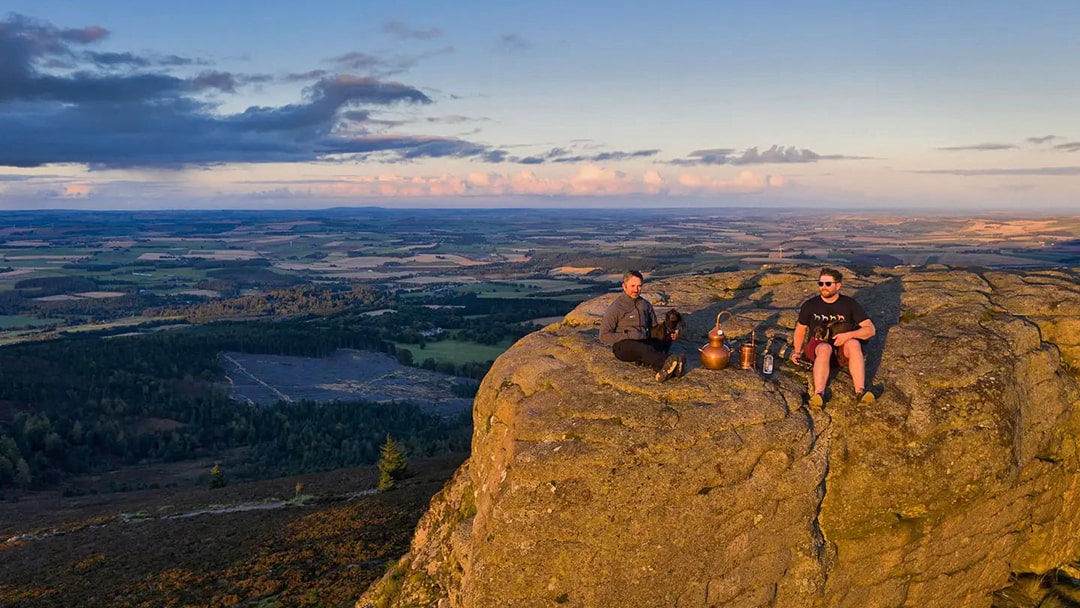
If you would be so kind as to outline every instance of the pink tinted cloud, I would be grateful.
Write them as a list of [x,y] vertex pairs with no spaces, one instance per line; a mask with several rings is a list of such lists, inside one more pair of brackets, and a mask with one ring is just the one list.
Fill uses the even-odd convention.
[[667,194],[685,196],[732,193],[748,193],[789,186],[784,177],[742,170],[735,178],[685,172],[666,178],[659,171],[649,170],[638,176],[585,163],[573,175],[558,177],[541,176],[530,170],[522,170],[515,173],[475,172],[462,176],[445,173],[437,176],[405,176],[387,173],[374,176],[362,176],[311,185],[312,194],[327,196],[352,196],[415,197],[516,195],[533,196],[611,196],[641,194]]
[[70,198],[80,198],[89,196],[91,189],[88,185],[82,184],[67,184],[60,193],[60,196]]

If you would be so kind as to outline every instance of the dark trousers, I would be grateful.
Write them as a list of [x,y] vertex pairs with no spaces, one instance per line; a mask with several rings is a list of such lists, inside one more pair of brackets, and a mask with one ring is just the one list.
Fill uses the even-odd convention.
[[621,361],[641,363],[659,371],[667,357],[664,351],[664,342],[650,338],[643,340],[622,340],[615,343],[612,348],[615,357]]

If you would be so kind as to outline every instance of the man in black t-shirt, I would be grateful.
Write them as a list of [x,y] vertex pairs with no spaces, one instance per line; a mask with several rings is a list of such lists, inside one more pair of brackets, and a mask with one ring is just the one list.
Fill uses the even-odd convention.
[[[833,268],[823,268],[819,273],[818,285],[819,295],[808,300],[801,306],[794,334],[791,360],[797,364],[804,355],[813,365],[814,392],[808,403],[815,408],[824,405],[824,393],[834,357],[841,366],[847,367],[851,375],[856,395],[856,401],[861,405],[868,405],[874,402],[874,395],[865,388],[865,360],[861,344],[874,336],[877,331],[860,304],[850,297],[840,294],[842,274]],[[804,341],[809,333],[810,338],[804,346]]]

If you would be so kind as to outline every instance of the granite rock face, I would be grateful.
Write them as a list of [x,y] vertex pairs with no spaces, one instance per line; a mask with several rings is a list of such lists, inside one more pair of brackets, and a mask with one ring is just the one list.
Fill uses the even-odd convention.
[[558,323],[526,337],[497,360],[475,399],[472,454],[421,521],[409,553],[358,601],[358,606],[519,607],[545,606],[632,607],[859,607],[989,606],[991,593],[1007,585],[1010,572],[1046,572],[1080,556],[1080,394],[1076,376],[1080,363],[1080,292],[1076,274],[1065,272],[979,272],[941,267],[886,270],[861,278],[845,272],[844,291],[862,302],[879,331],[867,347],[871,383],[880,396],[871,407],[858,407],[848,375],[837,374],[824,410],[804,406],[808,373],[777,357],[777,371],[770,379],[734,364],[718,372],[700,367],[696,352],[724,309],[720,327],[740,342],[754,333],[759,359],[767,344],[773,355],[786,355],[799,304],[815,292],[816,268],[776,268],[646,283],[644,295],[662,311],[674,306],[687,315],[687,326],[673,350],[689,355],[686,376],[659,384],[650,370],[617,361],[597,339],[597,321],[614,294],[584,303]]

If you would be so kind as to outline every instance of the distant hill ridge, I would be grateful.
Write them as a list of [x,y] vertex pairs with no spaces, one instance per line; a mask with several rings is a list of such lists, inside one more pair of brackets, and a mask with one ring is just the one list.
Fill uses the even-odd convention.
[[1080,290],[1077,270],[1022,273],[936,267],[888,269],[844,279],[845,291],[861,301],[879,329],[869,347],[871,372],[884,391],[872,407],[858,408],[851,395],[850,377],[839,375],[824,412],[804,408],[805,372],[782,362],[773,381],[735,366],[717,372],[701,368],[694,355],[721,310],[731,309],[739,318],[721,323],[730,337],[742,338],[756,325],[759,351],[764,338],[790,336],[799,303],[814,292],[816,269],[781,267],[646,283],[645,296],[687,313],[688,326],[676,348],[691,356],[687,376],[658,385],[647,370],[619,362],[595,338],[599,317],[614,293],[583,303],[562,321],[524,338],[495,362],[475,401],[472,453],[420,521],[409,553],[358,601],[357,606],[520,607],[542,606],[633,607],[799,607],[990,606],[992,592],[1008,585],[1010,572],[1045,573],[1080,557]]

